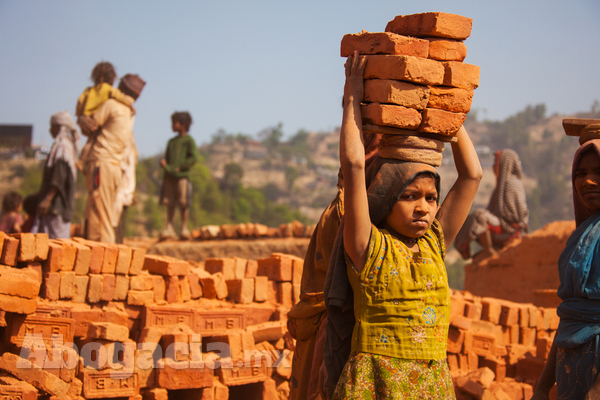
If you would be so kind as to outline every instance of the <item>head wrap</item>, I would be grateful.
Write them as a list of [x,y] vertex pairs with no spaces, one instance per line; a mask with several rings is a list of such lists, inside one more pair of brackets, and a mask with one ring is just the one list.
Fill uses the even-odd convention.
[[499,218],[503,230],[508,233],[515,232],[516,229],[514,225],[525,226],[528,222],[528,211],[525,200],[525,190],[522,181],[523,175],[521,163],[519,156],[513,149],[505,149],[500,151],[497,160],[498,175],[497,179],[497,183],[487,208],[490,212]]
[[126,74],[121,78],[120,85],[127,89],[130,93],[125,94],[131,94],[134,99],[137,99],[141,93],[146,83],[145,81],[141,79],[138,75],[132,74]]
[[600,139],[593,139],[586,142],[576,151],[572,167],[572,187],[574,208],[576,224],[577,227],[584,221],[592,215],[592,211],[587,208],[579,197],[576,191],[574,182],[575,178],[575,173],[583,154],[589,151],[595,151],[600,158]]
[[57,160],[64,160],[69,166],[73,174],[73,177],[76,177],[76,169],[75,165],[80,149],[80,139],[78,131],[74,121],[66,109],[52,115],[50,121],[50,125],[59,125],[60,127],[59,131],[55,138],[47,160],[47,166],[52,167]]

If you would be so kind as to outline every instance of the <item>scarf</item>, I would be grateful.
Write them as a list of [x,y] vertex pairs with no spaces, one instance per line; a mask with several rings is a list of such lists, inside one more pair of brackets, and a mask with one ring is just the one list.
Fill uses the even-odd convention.
[[69,166],[74,177],[76,177],[77,170],[75,166],[80,149],[80,140],[78,131],[75,124],[68,111],[65,110],[52,115],[50,121],[51,125],[59,125],[60,129],[51,148],[47,161],[47,166],[51,167],[59,160],[65,161]]

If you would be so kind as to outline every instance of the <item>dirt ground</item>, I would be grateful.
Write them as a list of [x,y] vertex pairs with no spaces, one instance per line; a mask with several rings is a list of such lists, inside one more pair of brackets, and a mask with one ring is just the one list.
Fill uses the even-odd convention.
[[269,257],[273,252],[279,252],[304,258],[310,239],[306,238],[288,238],[254,239],[218,240],[204,241],[169,241],[159,242],[155,239],[149,238],[125,238],[125,245],[146,248],[149,254],[167,255],[185,260],[196,261],[204,261],[208,258],[229,257],[237,257],[256,260]]

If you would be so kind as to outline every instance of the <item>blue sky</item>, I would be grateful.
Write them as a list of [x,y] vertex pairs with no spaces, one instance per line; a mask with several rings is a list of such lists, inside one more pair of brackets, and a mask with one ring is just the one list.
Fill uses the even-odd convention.
[[136,106],[138,110],[134,131],[141,156],[147,156],[162,152],[171,135],[170,116],[174,111],[189,110],[194,120],[190,133],[198,143],[205,143],[220,128],[231,133],[255,134],[265,128],[281,123],[287,137],[300,130],[328,131],[340,124],[344,61],[339,55],[340,42],[344,34],[365,31],[380,32],[395,15],[434,11],[453,13],[473,18],[473,32],[466,42],[468,53],[465,62],[481,66],[480,86],[475,92],[473,107],[482,119],[501,120],[531,104],[546,103],[549,113],[567,114],[587,110],[600,98],[600,2],[593,0],[468,1],[406,0],[342,1],[308,0],[301,1],[233,0],[205,1],[148,1],[0,0],[0,124],[34,124],[34,143],[50,144],[48,125],[50,115],[65,108],[73,114],[77,97],[90,82],[89,74],[97,61],[109,61],[115,65],[118,75],[137,73],[148,82]]

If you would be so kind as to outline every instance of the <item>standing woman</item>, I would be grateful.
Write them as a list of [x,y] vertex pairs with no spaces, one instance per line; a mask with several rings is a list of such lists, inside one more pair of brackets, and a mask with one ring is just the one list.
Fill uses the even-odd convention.
[[470,250],[470,241],[477,240],[483,248],[480,257],[484,258],[497,254],[496,248],[501,248],[508,243],[511,239],[521,237],[528,229],[528,220],[529,214],[523,182],[523,173],[520,159],[517,153],[511,149],[496,151],[494,169],[497,180],[496,186],[486,209],[476,209],[467,219],[456,237],[455,246],[459,251],[463,258],[467,259],[471,257]]
[[[573,197],[576,223],[577,228],[569,238],[558,262],[560,285],[557,292],[562,301],[557,310],[560,321],[548,359],[537,385],[532,399],[548,399],[548,393],[556,381],[558,399],[597,399],[599,395],[585,397],[597,378],[600,367],[600,213],[600,139],[593,139],[583,143],[575,155],[572,170]],[[600,138],[600,124],[584,127],[580,141],[588,134]]]
[[70,238],[71,219],[73,215],[74,203],[75,182],[77,170],[75,165],[80,149],[79,134],[74,121],[68,112],[65,110],[52,115],[50,122],[50,132],[54,141],[45,165],[41,187],[38,196],[40,200],[37,210],[37,215],[32,228],[33,233],[43,232],[48,234],[50,238]]

